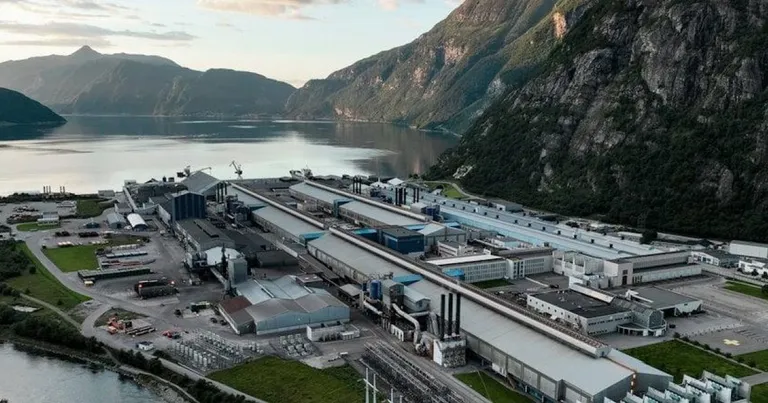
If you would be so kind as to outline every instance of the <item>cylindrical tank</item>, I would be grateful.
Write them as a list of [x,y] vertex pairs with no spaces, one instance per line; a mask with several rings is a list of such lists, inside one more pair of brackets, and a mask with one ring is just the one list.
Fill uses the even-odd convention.
[[370,297],[375,300],[381,300],[382,296],[382,290],[381,281],[379,280],[373,280],[370,284]]

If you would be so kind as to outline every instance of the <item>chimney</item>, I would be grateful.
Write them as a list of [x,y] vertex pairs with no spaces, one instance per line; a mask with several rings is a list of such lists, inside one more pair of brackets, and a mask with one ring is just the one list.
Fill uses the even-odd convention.
[[441,341],[444,340],[446,318],[445,315],[445,294],[441,294],[440,314],[439,329],[437,329]]
[[460,334],[460,326],[461,304],[461,294],[457,294],[456,297],[456,306],[455,327],[455,334]]
[[447,325],[445,333],[449,336],[453,334],[453,293],[449,293],[448,304]]

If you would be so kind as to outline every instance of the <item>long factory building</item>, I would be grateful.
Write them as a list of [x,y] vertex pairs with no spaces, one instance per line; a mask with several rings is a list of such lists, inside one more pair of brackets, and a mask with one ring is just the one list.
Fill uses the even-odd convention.
[[646,255],[664,252],[651,246],[639,244],[608,235],[603,235],[597,232],[575,229],[562,224],[558,224],[519,214],[500,211],[496,209],[467,202],[430,194],[422,194],[419,200],[423,203],[431,203],[440,205],[441,213],[446,220],[452,220],[482,229],[494,230],[502,234],[536,244],[547,242],[552,246],[559,249],[579,251],[587,255],[603,259],[614,259],[637,255]]
[[[360,283],[385,275],[402,276],[420,274],[424,279],[408,286],[430,299],[430,309],[439,315],[440,295],[449,292],[462,293],[465,305],[461,312],[461,328],[470,349],[493,364],[494,369],[519,385],[522,389],[546,402],[602,402],[604,397],[618,400],[630,392],[639,392],[651,387],[661,388],[671,380],[671,376],[585,335],[461,284],[431,269],[424,264],[392,252],[376,244],[336,228],[325,228],[322,222],[233,183],[234,190],[258,198],[281,212],[270,217],[272,225],[278,227],[297,218],[314,227],[313,233],[322,235],[305,243],[310,254],[337,272]],[[358,201],[380,211],[398,213],[397,208],[367,200],[356,200],[358,196],[328,189],[324,190]],[[402,216],[418,222],[420,215],[404,211]],[[376,215],[371,221],[378,221],[384,215]],[[316,184],[315,188],[327,188]]]

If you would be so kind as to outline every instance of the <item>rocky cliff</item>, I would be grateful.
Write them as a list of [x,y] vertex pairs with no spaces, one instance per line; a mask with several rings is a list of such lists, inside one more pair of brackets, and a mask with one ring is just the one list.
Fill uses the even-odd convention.
[[59,125],[64,123],[65,119],[55,113],[48,108],[18,92],[3,88],[0,88],[0,136],[3,131],[2,126],[15,125]]
[[456,132],[463,131],[491,101],[508,87],[524,82],[532,70],[567,29],[568,20],[579,14],[580,0],[565,0],[557,3],[553,0],[467,0],[431,30],[409,44],[377,54],[331,74],[327,79],[310,81],[291,97],[287,105],[287,113],[297,118],[326,118],[399,122],[427,128],[442,128]]
[[510,90],[475,123],[456,148],[445,154],[430,175],[458,178],[468,189],[485,194],[504,196],[537,207],[581,215],[601,214],[617,222],[705,235],[763,240],[768,236],[768,111],[766,107],[768,75],[768,4],[758,0],[701,0],[686,2],[675,0],[595,0],[586,4],[585,13],[572,24],[563,39],[540,65],[540,69],[524,86]]
[[0,86],[11,88],[32,97],[62,113],[77,114],[177,115],[198,116],[229,116],[270,115],[281,113],[288,98],[295,89],[288,84],[270,79],[258,74],[228,70],[212,70],[201,72],[184,68],[170,60],[155,56],[123,54],[103,55],[86,46],[69,56],[50,56],[0,63]]

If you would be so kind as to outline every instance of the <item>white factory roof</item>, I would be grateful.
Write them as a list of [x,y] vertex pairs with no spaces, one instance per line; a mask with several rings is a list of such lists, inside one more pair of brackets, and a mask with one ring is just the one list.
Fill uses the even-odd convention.
[[203,194],[212,188],[218,183],[220,182],[218,179],[202,171],[197,172],[193,173],[188,177],[182,181],[182,184],[185,185],[190,192]]
[[443,266],[457,264],[473,263],[476,262],[487,261],[504,260],[504,258],[498,256],[487,254],[478,254],[476,255],[470,255],[454,257],[444,258],[439,258],[427,260],[427,264],[428,263],[439,266]]
[[394,178],[386,182],[390,185],[395,186],[399,186],[406,182],[398,178]]
[[[567,346],[472,301],[467,298],[462,298],[461,325],[463,330],[477,337],[497,349],[556,381],[565,380],[577,388],[594,395],[630,377],[634,373],[624,365],[611,361],[628,362],[630,367],[638,372],[656,374],[661,372],[638,360],[634,360],[617,350],[612,350],[609,355],[610,359],[592,357]],[[309,243],[327,254],[362,273],[371,275],[391,272],[396,276],[411,273],[399,266],[351,244],[335,236],[329,234]],[[448,292],[430,281],[424,280],[407,286],[431,299],[431,310],[440,309],[440,294]]]
[[422,221],[412,218],[366,203],[358,201],[352,201],[341,206],[339,210],[344,210],[353,213],[364,216],[387,225],[400,226],[418,224],[424,223]]
[[445,234],[453,235],[457,234],[461,234],[465,233],[463,230],[439,224],[429,223],[422,229],[418,231],[420,233],[426,236]]
[[143,226],[146,227],[147,225],[145,221],[140,215],[135,213],[127,214],[127,218],[128,222],[132,228],[135,228],[139,226]]
[[210,266],[214,266],[220,264],[222,260],[223,255],[226,255],[228,260],[232,260],[243,256],[235,249],[226,248],[222,254],[222,247],[216,247],[205,251],[207,263]]
[[304,234],[321,232],[321,230],[314,226],[292,215],[271,206],[268,206],[254,210],[253,215],[261,218],[280,228],[296,237],[298,237]]
[[289,189],[296,192],[309,197],[315,199],[331,204],[337,200],[348,199],[342,196],[332,192],[316,187],[309,185],[303,182],[297,184],[290,187]]
[[237,293],[247,299],[252,304],[244,309],[258,322],[287,312],[311,313],[329,307],[347,307],[323,289],[305,287],[296,283],[295,276],[287,275],[275,280],[248,281],[237,285]]

